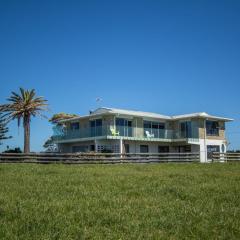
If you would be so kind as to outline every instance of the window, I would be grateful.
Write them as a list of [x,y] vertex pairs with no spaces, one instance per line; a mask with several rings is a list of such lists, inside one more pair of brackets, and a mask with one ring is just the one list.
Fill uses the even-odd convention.
[[73,130],[78,130],[79,128],[79,122],[72,122],[74,123],[70,123],[70,129]]
[[225,145],[223,143],[221,146],[221,151],[224,153],[226,149],[225,150]]
[[114,144],[116,145],[98,145],[97,147],[97,151],[99,152],[103,152],[107,153],[105,152],[112,153],[119,153],[120,151],[120,145],[118,144]]
[[181,122],[180,124],[181,138],[191,138],[192,136],[192,129],[191,122],[189,121],[185,121],[187,122]]
[[82,152],[87,152],[88,150],[88,146],[84,145],[80,146],[74,146],[72,147],[72,151],[73,153]]
[[168,153],[169,151],[169,146],[158,146],[158,153]]
[[149,151],[149,149],[148,145],[140,145],[140,153],[148,153]]
[[179,146],[178,149],[179,153],[182,153],[191,152],[191,145],[186,145],[184,146]]
[[144,128],[157,129],[165,129],[165,124],[160,122],[156,122],[144,121]]
[[144,128],[148,128],[151,129],[151,122],[148,121],[144,121]]
[[130,149],[129,144],[126,144],[124,145],[125,149],[125,153],[130,153]]
[[90,151],[94,152],[95,150],[95,145],[90,145]]
[[102,119],[97,119],[95,120],[91,120],[90,123],[90,127],[97,127],[102,126]]
[[127,136],[131,137],[132,135],[132,121],[127,119],[121,118],[116,118],[116,131],[119,132],[120,136]]
[[218,145],[207,145],[207,155],[208,159],[212,158],[212,153],[215,152],[220,152],[220,146]]
[[96,119],[96,127],[102,126],[102,119]]
[[144,133],[147,138],[147,134],[149,133],[153,136],[151,137],[158,138],[164,138],[164,134],[165,124],[160,122],[154,122],[148,121],[144,121]]
[[219,136],[219,123],[216,121],[211,121],[207,120],[206,123],[206,131],[207,135],[212,136]]
[[98,119],[94,120],[91,120],[90,123],[90,131],[91,137],[100,136],[102,136],[102,119]]

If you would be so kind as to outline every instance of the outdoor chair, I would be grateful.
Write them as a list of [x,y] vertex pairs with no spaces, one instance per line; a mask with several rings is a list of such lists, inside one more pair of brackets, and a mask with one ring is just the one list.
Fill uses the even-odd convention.
[[116,129],[112,128],[110,128],[111,134],[114,136],[119,136],[120,132],[119,134],[119,130],[117,133]]
[[147,138],[154,138],[154,134],[150,134],[150,132],[149,131],[145,131]]

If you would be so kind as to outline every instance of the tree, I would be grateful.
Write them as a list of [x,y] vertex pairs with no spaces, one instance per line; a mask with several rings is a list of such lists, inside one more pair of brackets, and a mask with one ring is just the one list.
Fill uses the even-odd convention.
[[2,140],[5,140],[11,138],[11,136],[6,136],[6,134],[7,134],[9,130],[7,126],[7,122],[5,118],[4,119],[1,113],[0,114],[0,145],[2,144]]
[[24,153],[29,153],[30,151],[30,126],[31,118],[37,116],[41,116],[45,117],[40,113],[43,111],[47,110],[47,105],[48,107],[47,101],[42,97],[37,97],[34,89],[30,90],[25,90],[22,88],[20,88],[20,94],[13,92],[9,99],[7,104],[0,105],[0,112],[4,113],[3,117],[6,117],[7,121],[17,119],[18,127],[19,127],[21,123],[21,119],[23,121],[24,133]]
[[49,120],[49,122],[53,123],[54,124],[58,124],[59,122],[59,121],[68,119],[80,116],[75,114],[70,114],[62,112],[59,113],[57,113],[52,116]]
[[[68,119],[72,118],[77,117],[79,116],[75,114],[70,114],[62,112],[61,112],[53,115],[49,120],[53,125],[53,128],[54,136],[58,136],[62,134],[63,134],[65,125],[59,121]],[[56,152],[58,151],[58,147],[54,140],[54,137],[52,136],[48,139],[47,139],[43,146],[46,150],[48,152]]]
[[17,148],[11,149],[8,148],[7,150],[3,151],[3,153],[22,153],[21,149],[19,147],[15,147]]

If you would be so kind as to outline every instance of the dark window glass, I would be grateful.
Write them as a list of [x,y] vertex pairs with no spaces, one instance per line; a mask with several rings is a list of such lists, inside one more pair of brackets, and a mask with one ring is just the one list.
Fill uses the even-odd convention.
[[127,121],[128,127],[131,127],[132,125],[132,121]]
[[128,119],[120,118],[116,118],[116,129],[119,133],[120,136],[127,136],[131,137],[132,135],[132,121],[126,120]]
[[218,145],[208,145],[207,148],[207,152],[220,152],[220,146]]
[[158,129],[159,128],[159,124],[157,123],[152,122],[152,128],[154,129]]
[[124,126],[125,119],[121,118],[117,118],[116,121],[116,125],[119,126]]
[[90,125],[91,129],[90,130],[90,136],[93,137],[98,136],[102,136],[102,119],[98,119],[90,121]]
[[180,123],[181,135],[182,138],[191,138],[192,134],[190,133],[192,133],[192,129],[191,122],[189,121],[185,122],[182,122]]
[[70,126],[71,130],[75,130],[79,129],[79,123],[77,122],[73,123],[71,123]]
[[169,151],[169,146],[158,146],[158,152],[161,153],[168,153]]
[[206,131],[207,135],[218,136],[219,134],[219,123],[216,121],[206,121]]
[[130,151],[129,144],[125,144],[124,147],[125,145],[125,153],[129,153]]
[[96,121],[96,125],[97,127],[102,126],[102,119],[97,119]]
[[165,129],[165,124],[163,123],[159,123],[159,129]]
[[80,146],[74,146],[72,147],[72,151],[73,153],[80,152],[87,152],[88,150],[88,146],[84,145]]
[[151,122],[147,121],[144,121],[144,128],[151,128]]
[[212,153],[215,152],[220,152],[220,146],[216,145],[208,145],[207,148],[207,155],[208,159],[212,158]]
[[144,121],[144,128],[160,129],[165,129],[165,124],[164,123],[152,122],[148,121]]
[[191,145],[188,145],[184,146],[179,146],[179,151],[180,153],[191,152]]
[[95,123],[97,122],[94,121],[90,121],[90,125],[91,127],[95,127]]
[[140,145],[140,153],[148,153],[149,151],[149,149],[148,145]]

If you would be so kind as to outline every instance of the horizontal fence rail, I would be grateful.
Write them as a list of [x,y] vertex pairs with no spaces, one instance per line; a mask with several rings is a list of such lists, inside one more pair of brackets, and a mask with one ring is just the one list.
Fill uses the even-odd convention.
[[93,164],[100,163],[104,164],[127,163],[153,163],[176,162],[200,162],[200,153],[159,153],[155,154],[145,153],[128,153],[124,154],[116,153],[31,153],[27,154],[21,153],[2,153],[0,156],[0,163],[53,163],[76,164]]
[[212,154],[212,161],[215,162],[235,162],[239,161],[240,163],[240,153],[234,153],[230,152],[224,153],[215,152],[213,153]]

